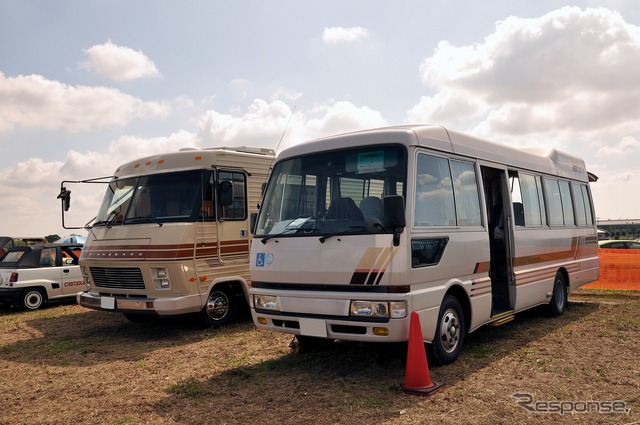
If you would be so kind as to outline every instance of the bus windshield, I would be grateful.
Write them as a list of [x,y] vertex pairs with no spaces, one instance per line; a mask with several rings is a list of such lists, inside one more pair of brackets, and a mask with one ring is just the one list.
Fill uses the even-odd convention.
[[194,170],[188,171],[158,174],[114,180],[110,182],[93,226],[120,224],[124,225],[149,222],[156,223],[194,221],[198,219],[204,199],[211,199],[212,171]]
[[389,195],[404,195],[406,175],[406,151],[404,147],[393,145],[379,145],[319,153],[284,160],[277,163],[271,175],[261,206],[255,233],[255,237],[291,236],[296,237],[329,235],[338,233],[343,234],[369,233],[366,224],[372,219],[383,220],[382,198]]

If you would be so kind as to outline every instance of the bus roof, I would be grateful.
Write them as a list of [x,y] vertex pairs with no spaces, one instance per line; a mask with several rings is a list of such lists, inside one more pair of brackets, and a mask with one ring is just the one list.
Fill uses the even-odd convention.
[[275,150],[267,148],[246,146],[239,147],[191,148],[185,148],[175,151],[139,158],[121,165],[116,170],[114,175],[119,178],[136,175],[157,173],[170,171],[209,168],[215,166],[251,169],[253,165],[262,170],[265,161],[271,161],[275,155]]
[[[377,144],[402,144],[406,146],[420,146],[468,157],[508,165],[522,169],[584,181],[589,181],[589,177],[583,160],[570,154],[554,149],[516,148],[457,131],[451,130],[441,126],[429,125],[405,125],[401,126],[385,127],[341,134],[305,142],[295,145],[284,150],[278,155],[278,160],[291,157],[295,157],[315,152],[343,149],[347,147],[353,147]],[[592,180],[598,179],[593,175]]]

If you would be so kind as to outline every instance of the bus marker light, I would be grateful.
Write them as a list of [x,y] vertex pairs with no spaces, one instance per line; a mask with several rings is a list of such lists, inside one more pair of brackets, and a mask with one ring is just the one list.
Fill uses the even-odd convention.
[[373,334],[379,336],[389,336],[389,330],[388,328],[380,327],[374,327],[372,330]]

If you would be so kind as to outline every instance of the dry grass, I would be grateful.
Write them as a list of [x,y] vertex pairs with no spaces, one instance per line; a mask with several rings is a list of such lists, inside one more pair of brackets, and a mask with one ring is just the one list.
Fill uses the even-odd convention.
[[[249,320],[224,329],[199,330],[183,319],[171,319],[152,324],[132,324],[119,315],[86,310],[76,305],[56,305],[34,313],[0,309],[0,423],[5,424],[237,424],[342,424],[363,423],[390,424],[489,424],[638,423],[640,419],[640,339],[640,292],[621,293],[583,290],[572,296],[569,310],[560,318],[548,319],[537,310],[518,315],[515,321],[498,328],[486,327],[471,335],[460,359],[452,365],[430,369],[431,379],[446,386],[429,397],[408,395],[393,389],[405,379],[406,345],[383,345],[340,343],[325,353],[291,354],[288,347],[291,336],[256,330]],[[529,393],[536,401],[625,401],[629,414],[536,414],[517,406],[514,392]]]

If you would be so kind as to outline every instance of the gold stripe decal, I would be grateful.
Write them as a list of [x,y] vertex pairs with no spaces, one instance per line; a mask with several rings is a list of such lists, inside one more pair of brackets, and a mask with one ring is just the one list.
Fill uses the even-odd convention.
[[391,248],[393,247],[379,248],[375,248],[367,248],[353,273],[350,284],[361,285],[378,285],[387,269],[390,265],[399,247]]

